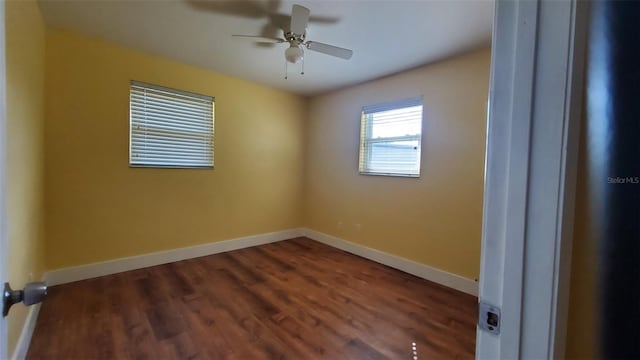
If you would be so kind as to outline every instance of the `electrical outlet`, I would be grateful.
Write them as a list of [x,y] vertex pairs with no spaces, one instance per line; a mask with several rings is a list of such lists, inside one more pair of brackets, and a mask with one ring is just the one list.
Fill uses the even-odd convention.
[[338,229],[343,229],[344,225],[344,223],[342,221],[338,221],[337,224]]
[[33,274],[31,271],[28,275],[28,282],[32,282],[33,280]]
[[358,223],[354,225],[356,226],[355,227],[356,231],[358,231],[358,232],[362,230],[362,224]]

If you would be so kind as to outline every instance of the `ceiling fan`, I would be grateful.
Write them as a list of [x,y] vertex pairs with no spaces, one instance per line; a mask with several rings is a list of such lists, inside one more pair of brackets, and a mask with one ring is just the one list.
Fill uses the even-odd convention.
[[285,58],[287,62],[295,64],[304,59],[304,48],[321,53],[348,60],[352,57],[353,52],[352,50],[314,41],[306,41],[306,30],[310,15],[310,11],[308,8],[295,4],[292,7],[291,21],[289,29],[283,29],[283,38],[257,36],[249,35],[231,35],[234,37],[255,39],[258,44],[289,43],[289,47],[285,51]]

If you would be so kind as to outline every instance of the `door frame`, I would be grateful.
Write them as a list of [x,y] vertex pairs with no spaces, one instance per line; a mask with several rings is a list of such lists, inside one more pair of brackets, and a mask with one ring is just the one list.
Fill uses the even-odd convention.
[[564,358],[568,305],[578,142],[581,118],[586,38],[587,5],[576,0],[564,1],[498,1],[495,10],[489,96],[481,266],[478,300],[501,309],[500,334],[495,335],[478,328],[476,355],[477,359]]
[[[5,37],[5,0],[1,0],[0,3],[0,286],[4,286],[4,282],[8,280],[8,250],[7,227],[8,223],[6,209],[6,124],[6,85],[5,60],[6,56]],[[8,322],[6,318],[0,319],[0,359],[8,359]]]

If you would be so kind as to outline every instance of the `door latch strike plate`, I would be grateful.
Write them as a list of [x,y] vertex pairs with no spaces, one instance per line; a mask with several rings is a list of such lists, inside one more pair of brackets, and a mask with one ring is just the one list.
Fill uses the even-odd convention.
[[479,315],[478,324],[480,328],[491,333],[495,335],[499,335],[500,333],[501,313],[500,308],[492,305],[482,301],[479,304]]

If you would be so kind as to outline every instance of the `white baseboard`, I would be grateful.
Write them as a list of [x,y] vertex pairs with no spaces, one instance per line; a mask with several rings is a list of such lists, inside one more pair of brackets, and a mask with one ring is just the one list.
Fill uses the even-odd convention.
[[345,240],[310,229],[304,228],[302,231],[302,235],[314,240],[325,244],[371,260],[405,272],[436,283],[476,296],[478,295],[478,284],[476,281],[454,274],[420,263]]
[[291,229],[287,230],[232,239],[194,246],[122,258],[101,262],[53,270],[44,274],[44,281],[51,286],[133,270],[158,265],[224,252],[260,245],[298,237],[302,235],[302,229]]
[[420,263],[345,240],[307,228],[302,228],[257,235],[233,239],[200,245],[141,255],[49,271],[44,276],[44,281],[50,286],[82,280],[132,270],[239,249],[260,245],[303,236],[405,272],[472,295],[477,296],[478,292],[478,285],[476,281]]
[[15,349],[13,355],[11,359],[16,360],[21,360],[25,359],[30,345],[31,340],[36,324],[41,304],[39,303],[29,307],[27,316]]

